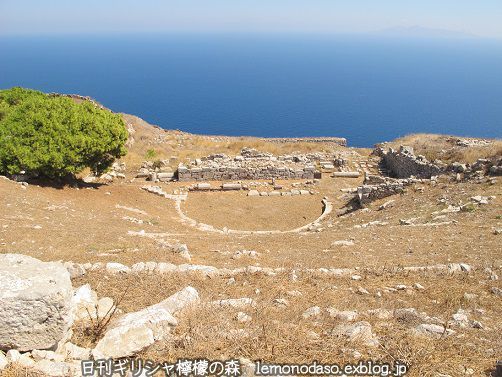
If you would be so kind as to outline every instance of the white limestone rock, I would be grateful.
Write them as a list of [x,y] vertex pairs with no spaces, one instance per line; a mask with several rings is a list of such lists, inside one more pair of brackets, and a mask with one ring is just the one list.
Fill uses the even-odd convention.
[[356,320],[358,316],[358,315],[357,311],[340,311],[334,308],[330,307],[331,308],[327,308],[327,311],[330,316],[330,317],[338,319],[342,321],[347,321],[347,322]]
[[175,247],[175,252],[179,253],[181,257],[185,259],[190,262],[191,260],[191,255],[186,244],[180,244]]
[[303,296],[302,292],[301,292],[297,290],[289,290],[291,291],[287,291],[286,294],[291,297],[299,297]]
[[236,316],[236,320],[239,322],[243,323],[250,322],[252,319],[252,317],[247,314],[243,312],[238,312]]
[[425,290],[425,289],[421,284],[417,282],[418,283],[414,283],[413,285],[413,289],[414,288],[418,290]]
[[445,327],[440,325],[432,324],[421,324],[414,328],[416,334],[419,335],[423,335],[435,338],[440,338],[443,336],[448,336],[455,333],[455,331],[449,329],[445,329]]
[[454,325],[461,327],[467,327],[469,324],[468,314],[465,310],[461,309],[459,309],[456,313],[452,315],[452,321]]
[[58,352],[66,359],[81,360],[87,360],[90,358],[92,349],[87,348],[83,348],[69,342],[64,344]]
[[70,275],[70,278],[73,279],[83,276],[86,272],[85,268],[81,265],[76,263],[70,262],[65,262],[64,265],[65,267],[68,271]]
[[6,353],[6,357],[7,363],[17,363],[21,357],[21,353],[18,351],[14,349],[10,350]]
[[9,363],[9,362],[4,354],[0,350],[0,372],[4,369],[6,368]]
[[[111,314],[115,307],[113,300],[108,297],[104,297],[98,300],[97,295],[90,287],[88,283],[85,285],[80,287],[76,290],[72,299],[72,303],[75,321],[87,321],[94,320],[98,318],[102,319]],[[119,308],[115,311],[120,313]]]
[[72,298],[72,305],[74,312],[76,322],[77,321],[88,319],[90,315],[95,312],[95,308],[98,302],[97,295],[91,288],[89,284],[86,284],[76,289]]
[[357,293],[361,295],[369,295],[369,291],[364,288],[360,287],[359,287],[356,292]]
[[493,287],[490,289],[491,293],[492,293],[497,296],[502,297],[502,289],[501,289],[497,287]]
[[162,274],[175,272],[177,268],[176,264],[175,266],[174,264],[161,262],[162,263],[158,263],[156,267],[154,272],[157,273]]
[[273,300],[273,302],[274,306],[281,307],[285,307],[289,306],[289,301],[283,298],[277,298]]
[[378,345],[378,340],[372,331],[372,327],[369,323],[365,321],[361,321],[353,324],[347,325],[342,325],[338,326],[333,330],[335,334],[341,336],[345,338],[350,342],[360,342],[369,347],[374,347]]
[[164,338],[169,335],[171,329],[177,325],[177,320],[173,315],[199,300],[198,291],[189,286],[159,303],[146,308],[140,311],[126,314],[121,317],[112,323],[102,339],[98,343],[92,353],[96,359],[107,358],[119,358],[131,356],[149,346],[155,342]]
[[24,367],[29,367],[33,366],[34,362],[34,360],[29,357],[29,354],[22,354],[17,350],[12,349],[7,352],[6,357],[8,363],[15,363]]
[[113,274],[125,273],[129,273],[131,270],[130,268],[122,264],[114,262],[110,262],[105,265],[106,272]]
[[383,308],[379,308],[375,309],[371,309],[367,311],[367,315],[382,320],[387,320],[392,318],[393,316],[393,311]]
[[60,361],[60,362],[64,361],[64,356],[60,354],[58,354],[52,351],[42,350],[32,350],[31,353],[31,357],[32,357],[34,361],[38,361],[44,359],[55,361]]
[[58,342],[66,337],[73,322],[73,312],[71,302],[73,291],[69,274],[63,264],[54,262],[49,263],[43,262],[31,257],[15,254],[1,254],[0,262],[0,349],[6,350],[15,349],[22,351],[29,351],[33,349],[48,349],[56,346]]
[[259,255],[256,251],[252,250],[237,250],[232,257],[232,259],[239,259],[242,257],[244,257],[257,258]]
[[53,361],[47,359],[43,359],[33,364],[33,369],[42,372],[44,375],[54,377],[63,377],[71,375],[75,375],[79,372],[75,365],[63,362],[59,362]]
[[353,246],[354,244],[355,243],[351,240],[339,240],[331,243],[331,247],[336,247],[343,246],[341,247]]
[[240,298],[236,299],[226,299],[214,301],[210,304],[217,306],[224,307],[230,307],[238,309],[240,308],[244,308],[250,306],[256,306],[256,301],[251,298]]
[[[115,305],[113,299],[108,297],[104,297],[100,299],[99,299],[97,303],[97,317],[96,314],[96,310],[92,314],[92,318],[94,319],[98,318],[102,319],[111,314],[115,308]],[[118,310],[117,308],[116,313]]]
[[308,318],[317,316],[321,314],[321,308],[318,306],[313,306],[304,311],[304,312],[302,315],[303,318],[306,319]]

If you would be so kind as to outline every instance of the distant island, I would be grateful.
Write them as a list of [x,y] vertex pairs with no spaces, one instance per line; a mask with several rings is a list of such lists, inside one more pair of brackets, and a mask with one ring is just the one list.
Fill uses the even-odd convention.
[[416,25],[412,26],[399,26],[383,29],[376,32],[376,34],[380,35],[391,36],[416,37],[427,38],[478,38],[478,36],[474,34],[462,31],[434,28],[429,28],[421,26]]

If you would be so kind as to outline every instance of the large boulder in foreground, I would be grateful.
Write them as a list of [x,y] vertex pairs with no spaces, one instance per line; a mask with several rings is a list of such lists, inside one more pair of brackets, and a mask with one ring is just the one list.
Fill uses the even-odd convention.
[[69,273],[63,264],[54,262],[47,263],[28,256],[16,254],[0,254],[0,350],[16,349],[20,351],[29,351],[35,349],[50,349],[55,347],[59,341],[67,337],[73,321],[71,298],[74,295]]
[[190,286],[189,286],[171,296],[159,303],[151,306],[139,311],[126,314],[111,323],[109,328],[102,339],[98,343],[93,351],[93,355],[95,359],[119,358],[131,356],[151,345],[156,341],[163,339],[170,333],[171,329],[177,325],[177,321],[174,315],[186,307],[198,301],[199,297],[197,290]]

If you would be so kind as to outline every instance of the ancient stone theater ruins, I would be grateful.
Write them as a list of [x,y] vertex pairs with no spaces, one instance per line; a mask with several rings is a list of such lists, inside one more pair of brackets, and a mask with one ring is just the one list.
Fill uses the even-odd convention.
[[430,135],[415,135],[377,145],[374,149],[352,148],[342,138],[270,139],[195,135],[157,128],[134,116],[123,114],[129,131],[128,154],[102,176],[83,175],[72,185],[54,187],[22,175],[0,178],[0,375],[5,376],[81,376],[82,361],[109,359],[175,363],[179,359],[237,360],[244,376],[253,376],[255,359],[278,363],[302,363],[314,360],[327,363],[356,363],[365,360],[407,364],[410,376],[487,376],[496,370],[501,355],[502,245],[501,141]]

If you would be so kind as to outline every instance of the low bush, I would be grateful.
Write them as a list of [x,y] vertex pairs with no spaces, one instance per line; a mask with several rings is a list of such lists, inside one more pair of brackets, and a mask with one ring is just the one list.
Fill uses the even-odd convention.
[[89,167],[93,173],[100,174],[106,171],[115,160],[126,153],[125,144],[128,135],[125,124],[120,115],[97,107],[89,101],[78,103],[67,97],[49,96],[41,92],[20,88],[14,88],[0,91],[0,173],[12,175],[25,171],[27,174],[52,178],[62,178],[74,175]]

